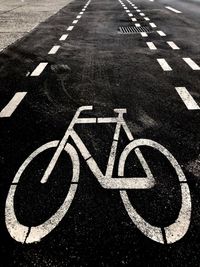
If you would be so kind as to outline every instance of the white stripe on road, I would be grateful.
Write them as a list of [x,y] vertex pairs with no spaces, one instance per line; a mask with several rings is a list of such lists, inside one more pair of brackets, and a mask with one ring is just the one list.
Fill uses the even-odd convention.
[[28,92],[19,92],[14,95],[14,96],[10,101],[4,108],[0,113],[0,117],[2,118],[3,117],[10,117],[16,109],[27,93]]
[[59,50],[60,46],[58,45],[55,46],[54,45],[48,53],[49,54],[54,54]]
[[166,36],[166,34],[162,31],[157,31],[157,33],[161,36]]
[[67,31],[72,31],[74,27],[75,26],[69,26],[67,29]]
[[155,23],[149,23],[149,24],[152,28],[156,28],[157,27]]
[[148,34],[145,32],[141,32],[141,36],[144,37],[148,37]]
[[132,17],[134,15],[132,13],[128,13],[128,16]]
[[135,22],[138,20],[135,18],[131,18],[132,21]]
[[137,27],[141,27],[141,24],[137,23],[134,25]]
[[81,17],[81,15],[79,15],[75,18],[80,19]]
[[147,17],[143,18],[147,21],[149,21],[151,20]]
[[80,15],[84,14],[84,12],[79,12]]
[[191,58],[183,58],[184,61],[194,70],[200,70],[200,66],[195,63]]
[[161,67],[164,71],[172,71],[172,69],[169,65],[165,59],[157,59],[157,60]]
[[39,64],[31,74],[30,76],[39,76],[43,71],[48,64],[49,63],[43,62]]
[[174,50],[179,50],[180,48],[172,41],[168,41],[167,44]]
[[140,16],[145,16],[145,14],[144,13],[140,13]]
[[64,36],[63,34],[59,40],[62,41],[66,40],[68,36],[68,34],[64,34]]
[[146,42],[146,43],[148,46],[150,50],[157,50],[157,48],[154,44],[153,42]]
[[165,8],[174,12],[178,14],[182,13],[182,12],[173,8],[169,6],[165,6]]
[[74,24],[75,24],[79,21],[77,20],[75,20],[71,23]]
[[142,11],[138,9],[135,11],[140,12]]
[[188,110],[199,110],[200,108],[194,99],[190,94],[186,88],[184,87],[175,87],[176,90],[179,95],[183,101],[186,106]]

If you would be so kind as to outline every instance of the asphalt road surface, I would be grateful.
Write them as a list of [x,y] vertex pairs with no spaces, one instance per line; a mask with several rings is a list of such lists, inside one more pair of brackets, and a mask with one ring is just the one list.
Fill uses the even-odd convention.
[[[10,46],[0,54],[0,200],[1,266],[45,266],[186,266],[198,267],[200,260],[200,158],[199,154],[200,146],[200,27],[200,1],[139,0],[75,0],[62,9],[21,39]],[[88,107],[80,113],[79,117],[74,117],[78,109],[84,106]]]

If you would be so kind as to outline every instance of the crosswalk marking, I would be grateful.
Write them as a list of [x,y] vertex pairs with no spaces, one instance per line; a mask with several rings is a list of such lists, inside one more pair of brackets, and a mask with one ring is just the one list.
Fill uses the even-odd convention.
[[158,34],[163,37],[167,35],[162,31],[157,31]]
[[3,109],[0,113],[0,116],[1,118],[6,117],[10,117],[16,109],[27,93],[28,92],[17,92],[10,101]]
[[145,32],[141,32],[141,36],[144,37],[148,37],[147,33]]
[[150,50],[157,50],[157,48],[153,42],[146,42],[146,43]]
[[149,24],[152,28],[156,28],[157,27],[155,23],[149,23]]
[[194,99],[190,94],[186,88],[184,87],[175,87],[176,90],[179,95],[186,106],[188,110],[199,110],[200,108]]
[[167,44],[174,50],[179,50],[180,48],[172,41],[167,41]]

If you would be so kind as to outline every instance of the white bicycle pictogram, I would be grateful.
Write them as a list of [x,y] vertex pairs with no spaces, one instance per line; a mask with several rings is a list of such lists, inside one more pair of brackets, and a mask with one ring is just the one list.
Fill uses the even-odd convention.
[[[173,243],[181,239],[187,232],[190,224],[191,212],[191,200],[190,193],[186,178],[180,166],[174,157],[165,147],[154,141],[147,139],[134,139],[132,134],[127,125],[123,116],[127,109],[114,109],[114,112],[119,114],[115,117],[94,118],[90,117],[85,118],[80,116],[81,112],[88,110],[92,110],[94,106],[83,106],[77,110],[61,141],[58,140],[49,142],[35,150],[23,163],[17,172],[14,178],[8,193],[5,210],[5,220],[8,231],[15,240],[22,243],[29,243],[38,242],[52,231],[56,227],[66,214],[74,198],[77,189],[80,173],[80,160],[77,151],[67,140],[71,137],[90,169],[102,187],[106,189],[112,189],[119,190],[125,208],[131,220],[144,235],[153,240],[160,243]],[[62,152],[65,151],[71,157],[73,171],[70,186],[65,199],[54,215],[43,223],[37,226],[29,227],[24,225],[19,222],[16,216],[14,206],[14,199],[16,190],[22,174],[30,163],[36,157],[41,153],[51,148],[55,148],[55,152],[41,180],[41,183],[46,183],[56,164]],[[152,225],[143,219],[134,208],[131,203],[128,196],[127,191],[133,189],[149,189],[155,186],[155,180],[149,167],[140,149],[143,145],[155,149],[163,155],[169,162],[174,169],[178,178],[179,182],[182,202],[181,207],[176,220],[168,226],[163,228]],[[98,165],[81,139],[73,127],[78,124],[98,124],[116,124],[115,130],[112,143],[105,174],[103,174]],[[130,151],[134,151],[142,166],[147,177],[124,177],[125,163]],[[124,149],[119,158],[118,173],[118,177],[114,179],[113,173],[120,133],[123,128],[130,142]]]

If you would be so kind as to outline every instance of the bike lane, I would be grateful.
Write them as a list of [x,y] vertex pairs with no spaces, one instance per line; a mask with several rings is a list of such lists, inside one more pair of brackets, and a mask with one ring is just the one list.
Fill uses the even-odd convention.
[[[1,80],[4,105],[16,91],[16,87],[22,92],[28,92],[12,117],[2,119],[1,126],[2,146],[1,150],[2,164],[1,173],[2,181],[2,211],[11,181],[22,162],[38,147],[48,141],[61,139],[77,108],[83,105],[93,105],[95,110],[94,115],[100,117],[113,115],[113,108],[128,108],[127,120],[133,134],[136,138],[149,138],[157,141],[166,146],[184,167],[193,155],[197,155],[196,146],[198,135],[198,114],[196,110],[196,118],[183,108],[175,94],[169,94],[169,88],[173,87],[170,80],[163,77],[163,73],[152,64],[153,57],[149,50],[142,45],[143,37],[139,35],[123,35],[118,33],[118,27],[130,25],[130,20],[120,3],[116,1],[91,1],[86,11],[82,11],[82,1],[75,1],[57,15],[43,24],[32,34],[9,49],[7,53],[2,56],[2,69]],[[28,257],[34,257],[35,261],[42,262],[41,266],[49,263],[55,266],[65,266],[66,263],[73,266],[92,264],[99,266],[114,266],[118,264],[125,265],[134,262],[139,266],[147,262],[151,267],[164,261],[169,267],[172,261],[175,267],[176,262],[190,263],[192,253],[197,253],[198,246],[197,237],[195,231],[198,224],[194,220],[187,236],[177,244],[162,246],[143,236],[127,216],[117,192],[108,192],[99,187],[87,168],[81,176],[80,189],[72,211],[62,223],[43,241],[35,245],[20,245],[10,239],[4,225],[1,230],[10,247],[17,265],[20,261],[32,264]],[[102,153],[109,151],[109,142],[112,135],[111,127],[105,130],[98,128],[95,134],[84,126],[81,131],[87,130],[82,138],[87,143],[88,138],[93,143],[88,145],[93,149],[96,156],[102,166],[106,164],[106,159],[102,159]],[[38,77],[31,75],[40,63],[49,63]],[[60,45],[59,40],[65,34],[69,34],[56,54],[48,53],[56,45]],[[197,179],[190,174],[192,194],[196,199]],[[194,251],[189,251],[186,245],[190,239],[194,240],[195,247]],[[59,185],[56,197],[61,193],[61,201],[64,194]],[[177,259],[177,252],[181,254],[182,259]],[[74,22],[78,16],[82,16],[78,22]],[[198,214],[194,204],[195,218]],[[187,121],[186,130],[183,119]],[[193,258],[193,267],[197,261]],[[145,255],[143,260],[140,255]],[[72,30],[66,30],[73,26]],[[65,170],[63,166],[61,173]],[[21,256],[16,256],[20,252]]]

